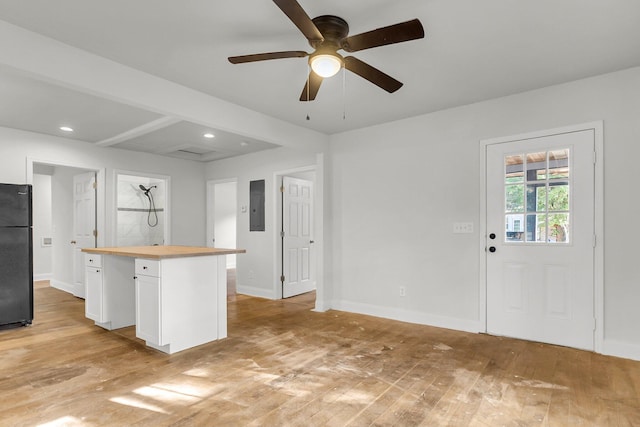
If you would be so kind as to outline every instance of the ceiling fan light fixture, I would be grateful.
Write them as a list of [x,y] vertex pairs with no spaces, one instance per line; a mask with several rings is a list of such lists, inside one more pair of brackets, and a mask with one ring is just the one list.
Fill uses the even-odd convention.
[[319,54],[313,56],[310,60],[310,65],[313,71],[319,76],[325,78],[331,77],[338,73],[342,67],[343,63],[342,59],[339,55],[335,54]]

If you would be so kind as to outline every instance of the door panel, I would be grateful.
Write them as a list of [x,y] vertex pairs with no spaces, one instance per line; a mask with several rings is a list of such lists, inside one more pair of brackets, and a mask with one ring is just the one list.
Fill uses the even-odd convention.
[[594,131],[585,130],[487,146],[487,273],[487,329],[489,333],[586,349],[594,349],[593,327],[594,323],[594,250],[593,246],[594,226]]
[[311,181],[288,177],[284,177],[283,182],[283,274],[284,278],[283,285],[283,298],[289,297],[311,291],[315,289],[314,266],[312,243],[313,217],[313,185]]
[[74,247],[74,295],[79,297],[84,298],[85,286],[85,274],[83,248],[91,248],[96,247],[96,236],[94,232],[96,229],[96,189],[94,185],[96,181],[96,176],[95,171],[74,176],[74,208],[73,212],[74,224],[74,236],[71,243]]

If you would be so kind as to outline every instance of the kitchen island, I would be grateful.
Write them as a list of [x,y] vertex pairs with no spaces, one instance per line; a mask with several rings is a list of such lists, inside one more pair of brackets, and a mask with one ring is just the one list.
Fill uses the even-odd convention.
[[147,345],[163,352],[170,354],[222,338],[227,337],[227,286],[226,255],[244,253],[246,250],[183,246],[138,246],[124,247],[86,248],[81,250],[85,253],[85,315],[102,328],[109,330],[135,325],[137,337],[146,341]]

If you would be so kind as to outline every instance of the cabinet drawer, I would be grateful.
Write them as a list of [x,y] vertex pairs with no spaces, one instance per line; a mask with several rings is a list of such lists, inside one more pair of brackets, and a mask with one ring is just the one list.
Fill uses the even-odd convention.
[[148,276],[159,277],[159,269],[160,261],[155,260],[141,259],[135,259],[135,275],[144,275]]
[[98,254],[85,254],[85,265],[89,267],[98,267],[98,268],[102,267],[102,255]]

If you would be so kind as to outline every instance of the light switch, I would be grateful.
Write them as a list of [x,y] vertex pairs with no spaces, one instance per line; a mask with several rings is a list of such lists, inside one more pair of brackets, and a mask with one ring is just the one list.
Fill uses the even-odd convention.
[[474,226],[472,222],[467,222],[463,223],[454,223],[453,226],[453,233],[460,234],[464,234],[473,233],[474,231]]

